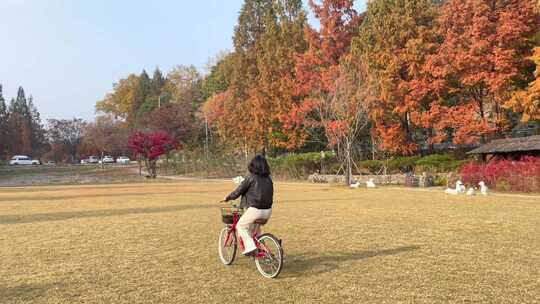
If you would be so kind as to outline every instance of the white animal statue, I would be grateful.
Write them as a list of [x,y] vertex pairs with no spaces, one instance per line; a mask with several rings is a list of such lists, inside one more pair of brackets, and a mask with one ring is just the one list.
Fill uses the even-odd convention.
[[480,191],[482,195],[487,195],[488,193],[488,188],[485,184],[484,181],[480,181],[478,185],[480,186]]
[[356,188],[354,189],[359,188],[360,184],[359,182],[354,182],[356,183],[350,184],[351,189],[352,188]]
[[462,193],[465,191],[465,187],[461,181],[462,180],[458,180],[456,183],[456,185],[455,189],[449,188],[448,187],[445,191],[446,194],[450,194],[454,195]]
[[474,190],[473,186],[472,188],[471,186],[466,193],[467,196],[473,196],[475,195]]
[[238,177],[233,178],[233,182],[236,184],[240,184],[244,181],[244,177],[240,176],[236,176]]
[[366,184],[367,188],[376,188],[376,183],[375,185],[374,180],[375,179],[371,178],[370,179],[366,181]]

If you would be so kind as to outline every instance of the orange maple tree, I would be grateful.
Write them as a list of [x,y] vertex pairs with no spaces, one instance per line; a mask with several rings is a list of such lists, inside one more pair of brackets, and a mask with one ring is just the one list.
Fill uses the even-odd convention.
[[308,2],[320,24],[319,31],[307,24],[304,31],[308,47],[307,51],[298,57],[296,67],[296,95],[303,101],[294,106],[289,116],[290,124],[303,124],[308,127],[323,126],[330,141],[330,145],[334,145],[338,142],[331,139],[334,132],[329,126],[340,124],[329,122],[321,122],[322,117],[319,112],[318,117],[308,116],[321,107],[325,100],[331,99],[336,87],[336,83],[340,74],[340,60],[350,52],[350,45],[353,38],[358,33],[358,27],[363,18],[353,9],[353,0],[323,0],[321,4],[317,4],[312,0]]
[[380,138],[380,148],[398,154],[411,154],[418,150],[421,137],[416,134],[421,132],[413,119],[414,113],[421,111],[422,106],[421,101],[414,97],[418,93],[419,87],[415,84],[416,80],[422,73],[421,68],[426,56],[433,48],[432,43],[434,36],[432,25],[438,13],[438,6],[431,0],[406,1],[378,0],[369,4],[365,19],[360,28],[359,34],[353,41],[353,53],[356,59],[366,66],[369,74],[373,75],[372,79],[375,90],[374,94],[366,100],[370,118],[373,124],[372,141],[376,142],[376,138]]
[[535,80],[531,82],[525,90],[518,91],[505,105],[506,107],[510,108],[514,111],[522,114],[522,121],[526,122],[534,120],[540,120],[540,47],[534,48],[534,54],[531,58],[536,64]]
[[502,105],[509,99],[517,81],[523,81],[525,77],[522,71],[530,63],[527,58],[530,51],[528,38],[538,28],[538,18],[534,12],[532,0],[452,0],[445,4],[438,20],[437,30],[442,41],[434,53],[427,59],[424,70],[432,76],[427,81],[434,96],[429,109],[417,117],[425,127],[432,127],[436,133],[432,140],[439,143],[451,136],[455,144],[476,142],[489,136],[507,129],[511,126],[507,112]]

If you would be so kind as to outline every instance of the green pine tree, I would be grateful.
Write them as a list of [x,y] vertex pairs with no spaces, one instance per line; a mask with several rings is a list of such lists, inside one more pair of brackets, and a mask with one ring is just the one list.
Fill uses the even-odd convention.
[[2,86],[0,83],[0,159],[5,159],[6,153],[7,153],[8,141],[8,119],[9,119],[7,106],[6,105],[2,90]]
[[27,105],[29,113],[29,122],[31,133],[31,137],[32,153],[35,157],[40,156],[43,148],[46,145],[45,130],[40,117],[40,114],[33,102],[33,97],[29,96]]
[[161,93],[162,89],[165,84],[165,78],[164,78],[162,73],[159,68],[158,66],[154,71],[153,76],[151,80],[151,85],[150,83],[151,90],[150,94],[153,96],[159,96]]

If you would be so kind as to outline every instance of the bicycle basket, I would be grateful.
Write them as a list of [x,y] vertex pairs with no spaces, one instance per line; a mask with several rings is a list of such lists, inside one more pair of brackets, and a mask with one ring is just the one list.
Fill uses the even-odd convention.
[[233,224],[233,217],[234,213],[237,213],[239,217],[240,216],[242,215],[244,211],[242,208],[228,207],[222,207],[221,209],[222,221],[223,223],[228,224]]

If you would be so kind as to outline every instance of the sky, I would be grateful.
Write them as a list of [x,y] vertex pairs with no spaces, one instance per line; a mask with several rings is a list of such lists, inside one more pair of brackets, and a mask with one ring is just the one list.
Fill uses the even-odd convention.
[[[17,88],[22,86],[27,94],[34,96],[34,102],[44,119],[54,118],[69,119],[74,117],[92,120],[95,115],[94,104],[112,90],[113,83],[131,73],[140,73],[144,68],[150,75],[157,66],[166,73],[179,64],[193,64],[204,73],[208,61],[222,51],[232,49],[232,36],[243,0],[158,0],[154,1],[142,0],[0,0],[0,82],[3,86],[3,95],[6,101],[16,96]],[[357,0],[355,6],[360,11],[365,10],[365,0]]]

